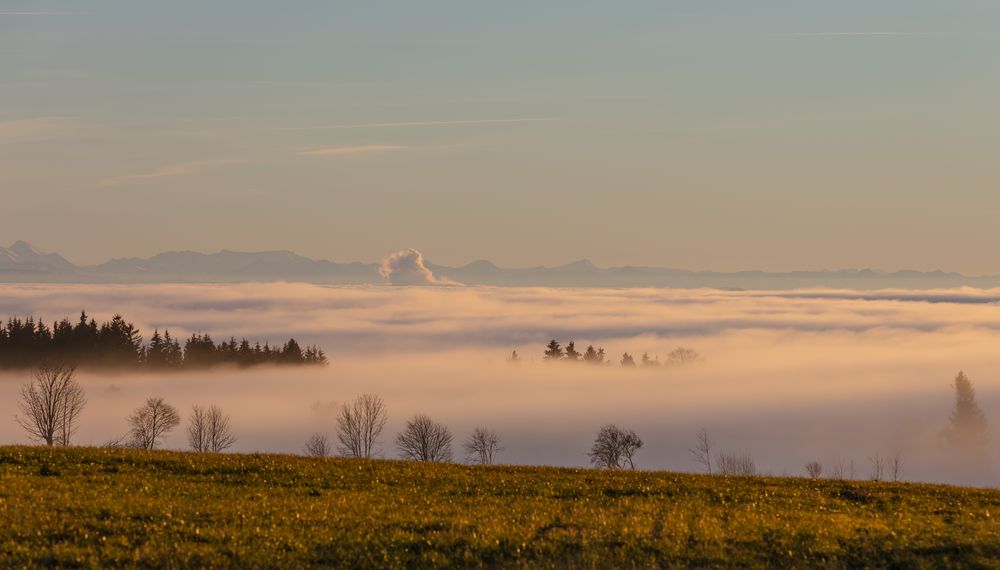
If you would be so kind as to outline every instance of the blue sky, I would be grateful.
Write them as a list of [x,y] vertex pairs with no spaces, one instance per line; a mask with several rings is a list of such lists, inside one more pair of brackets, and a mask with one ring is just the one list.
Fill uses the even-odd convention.
[[601,265],[642,264],[708,269],[908,268],[1000,273],[991,230],[1000,208],[997,160],[1000,78],[1000,3],[984,1],[699,1],[684,2],[112,2],[0,2],[0,195],[3,211],[0,242],[25,239],[81,262],[174,249],[290,249],[319,258],[373,260],[402,247],[416,247],[437,263],[462,263],[485,257],[504,265],[555,264],[586,256]]

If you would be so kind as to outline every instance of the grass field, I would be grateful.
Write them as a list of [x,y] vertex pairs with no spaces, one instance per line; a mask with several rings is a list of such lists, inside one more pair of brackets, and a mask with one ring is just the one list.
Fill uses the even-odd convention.
[[986,567],[1000,566],[1000,491],[925,485],[776,478],[726,478],[659,472],[620,472],[528,467],[477,467],[267,455],[219,455],[121,450],[5,447],[0,448],[0,568],[49,565],[72,567],[150,566],[293,567],[328,565],[343,567],[464,566],[647,567],[672,565]]

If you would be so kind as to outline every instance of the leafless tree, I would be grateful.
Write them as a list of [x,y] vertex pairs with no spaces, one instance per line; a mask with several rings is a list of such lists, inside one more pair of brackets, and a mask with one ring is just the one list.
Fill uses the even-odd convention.
[[146,400],[145,404],[136,409],[128,419],[132,444],[136,448],[151,450],[155,448],[160,440],[180,423],[180,416],[176,409],[160,397],[151,397]]
[[885,459],[884,459],[877,450],[870,459],[871,469],[871,480],[876,481],[882,481],[884,478],[884,473],[886,465]]
[[447,427],[434,421],[429,417],[423,414],[418,414],[413,419],[409,420],[403,432],[399,434],[396,440],[396,444],[403,458],[419,461],[436,462],[449,462],[452,457],[451,445],[453,437]]
[[326,435],[319,433],[314,433],[306,441],[304,448],[306,454],[313,457],[326,457],[330,455],[331,450],[329,441]]
[[894,482],[898,482],[902,480],[904,466],[901,455],[901,452],[897,452],[893,457],[888,460],[888,467],[889,475]]
[[808,476],[812,479],[818,479],[822,475],[823,469],[822,464],[813,460],[805,465],[805,469]]
[[220,408],[214,405],[206,409],[202,406],[194,405],[192,411],[191,421],[188,427],[188,440],[193,450],[199,452],[221,452],[234,444],[236,439],[231,430],[229,417],[223,414]]
[[464,445],[467,455],[467,462],[484,465],[493,465],[497,454],[503,450],[500,444],[500,435],[494,430],[482,427],[477,427],[471,435]]
[[641,438],[633,430],[625,430],[613,424],[601,427],[591,449],[588,454],[593,465],[599,468],[614,469],[622,469],[626,468],[635,469],[634,456],[643,445]]
[[366,394],[359,397],[353,402],[342,406],[337,419],[337,436],[340,443],[340,452],[348,456],[369,458],[374,455],[378,437],[381,433],[388,419],[386,407],[382,399],[375,395]]
[[47,445],[69,445],[72,435],[76,432],[78,418],[86,403],[86,399],[83,389],[75,379],[75,367],[60,365],[43,365],[33,374],[31,379],[22,386],[19,404],[20,414],[14,417],[26,431],[31,439],[43,442]]
[[729,452],[719,453],[716,463],[720,474],[728,476],[752,476],[756,475],[756,467],[752,456],[749,452],[735,453]]
[[840,480],[845,479],[846,471],[846,465],[843,459],[836,458],[831,469],[830,476],[834,479]]
[[712,444],[707,430],[703,428],[697,432],[697,445],[689,450],[699,464],[703,465],[706,470],[707,474],[712,475],[712,460],[711,456]]

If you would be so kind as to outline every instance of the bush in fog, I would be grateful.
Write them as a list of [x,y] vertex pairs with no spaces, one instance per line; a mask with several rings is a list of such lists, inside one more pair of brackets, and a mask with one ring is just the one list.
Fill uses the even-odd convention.
[[396,440],[396,444],[403,458],[417,461],[434,462],[449,462],[452,458],[452,452],[451,445],[453,437],[449,429],[442,424],[436,422],[426,415],[420,414],[409,420],[403,432],[399,434]]
[[86,399],[82,386],[75,380],[75,368],[59,365],[43,365],[34,372],[30,380],[21,387],[20,398],[18,403],[20,414],[15,416],[16,421],[24,428],[30,439],[49,445],[69,445],[72,436],[76,431],[78,418],[86,403]]
[[752,476],[756,475],[756,467],[752,455],[748,452],[737,453],[729,452],[724,452],[719,454],[716,462],[719,473],[725,476]]
[[144,404],[135,410],[129,418],[131,445],[137,448],[150,450],[155,448],[162,438],[180,424],[180,415],[174,407],[165,402],[163,398],[155,397],[150,397]]
[[377,439],[381,433],[388,419],[386,406],[380,397],[370,394],[366,394],[359,397],[350,404],[345,404],[341,407],[337,420],[337,435],[340,445],[340,452],[346,456],[369,458],[373,456]]
[[593,465],[599,468],[616,469],[635,469],[634,456],[643,445],[641,438],[633,430],[625,430],[613,424],[601,427],[588,455]]
[[694,350],[684,347],[679,347],[668,353],[667,362],[670,365],[680,365],[692,363],[700,359],[700,355]]
[[325,457],[329,456],[331,451],[329,441],[326,435],[319,433],[313,433],[307,440],[304,447],[304,450],[307,455],[314,457]]
[[477,427],[464,444],[467,462],[476,464],[487,465],[492,465],[495,461],[496,456],[503,450],[500,444],[500,438],[498,433],[491,429],[481,427]]
[[223,414],[220,408],[214,405],[206,409],[200,406],[194,405],[192,411],[191,419],[188,428],[188,440],[192,449],[197,452],[220,452],[230,447],[235,443],[236,439],[231,430],[229,417]]

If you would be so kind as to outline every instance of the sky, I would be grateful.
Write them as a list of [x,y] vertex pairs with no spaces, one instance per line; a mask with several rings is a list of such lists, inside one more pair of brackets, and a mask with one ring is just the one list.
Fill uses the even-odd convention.
[[993,229],[1000,207],[1000,164],[994,159],[1000,138],[1000,36],[994,33],[1000,7],[994,0],[689,1],[329,2],[62,2],[0,1],[0,244],[23,239],[82,264],[178,249],[290,250],[321,259],[374,261],[403,248],[416,248],[434,263],[456,265],[484,258],[505,266],[554,265],[586,257],[601,266],[634,264],[717,270],[849,268],[948,270],[976,274],[1000,272]]

